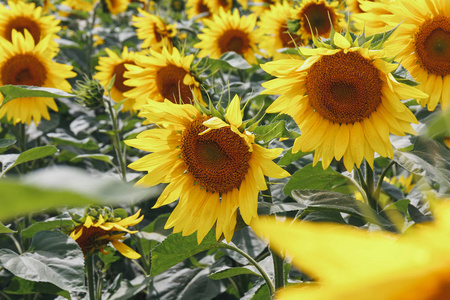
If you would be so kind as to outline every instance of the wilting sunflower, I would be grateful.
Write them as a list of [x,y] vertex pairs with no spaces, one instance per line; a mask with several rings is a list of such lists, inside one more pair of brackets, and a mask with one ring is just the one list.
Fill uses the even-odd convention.
[[[99,80],[103,87],[106,87],[115,74],[115,80],[111,90],[111,97],[114,101],[119,102],[127,98],[122,94],[131,89],[131,87],[123,83],[127,80],[124,76],[126,69],[125,65],[128,64],[135,65],[134,58],[136,53],[132,52],[129,52],[127,47],[125,46],[120,57],[114,52],[107,48],[105,49],[108,55],[99,58],[98,66],[95,68],[99,72],[93,77]],[[132,98],[128,98],[123,104],[123,111],[133,111],[133,107],[136,101]]]
[[[42,87],[53,87],[68,92],[72,89],[66,78],[76,77],[76,73],[71,71],[72,67],[52,61],[52,59],[56,56],[56,52],[47,50],[51,41],[51,35],[48,35],[35,46],[33,38],[29,32],[25,30],[25,36],[13,29],[12,36],[12,43],[4,39],[0,39],[0,85],[26,85]],[[32,119],[36,124],[40,122],[41,118],[50,119],[47,106],[56,112],[58,109],[53,98],[39,97],[27,97],[25,98],[18,98],[4,104],[0,109],[0,118],[6,114],[9,121],[12,119],[14,124],[19,122],[30,124]],[[3,96],[0,96],[1,102],[3,101]]]
[[111,14],[116,15],[118,14],[126,11],[130,2],[130,0],[105,0],[106,4],[108,9]]
[[269,56],[275,59],[286,58],[286,56],[277,51],[283,48],[295,48],[296,44],[298,47],[301,43],[301,39],[297,34],[289,32],[287,24],[288,20],[296,18],[298,14],[298,9],[293,7],[286,1],[282,4],[278,3],[272,6],[262,14],[258,23],[259,30],[266,35],[260,40],[259,47],[266,50]]
[[171,52],[163,47],[162,54],[150,49],[150,56],[139,54],[135,55],[135,61],[136,65],[126,65],[127,71],[124,76],[129,79],[123,83],[134,88],[124,93],[124,97],[135,99],[136,103],[134,109],[139,111],[143,105],[146,104],[148,99],[156,101],[162,101],[166,99],[179,104],[183,103],[187,104],[192,103],[194,98],[198,99],[199,101],[203,102],[199,87],[199,83],[191,73],[190,66],[194,58],[194,55],[185,56],[180,54],[176,48],[173,48]]
[[333,50],[328,44],[315,49],[300,48],[306,60],[281,60],[263,64],[262,69],[278,78],[262,84],[267,89],[262,93],[276,95],[282,94],[268,107],[267,112],[279,112],[291,115],[298,125],[303,134],[295,140],[292,152],[296,152],[300,150],[304,152],[314,151],[314,165],[321,157],[324,170],[328,167],[333,159],[340,160],[342,157],[346,169],[350,172],[355,164],[359,168],[363,158],[373,167],[374,151],[385,157],[393,157],[393,150],[389,138],[389,134],[403,135],[415,132],[409,123],[417,123],[416,117],[399,99],[422,98],[428,96],[411,86],[397,82],[391,74],[398,66],[384,60],[384,50],[369,50],[370,42],[361,48],[356,41],[348,40],[341,35],[333,32]]
[[275,164],[272,160],[278,157],[283,149],[266,149],[255,143],[253,134],[241,129],[242,117],[239,98],[235,96],[227,108],[224,119],[201,113],[194,105],[176,105],[167,100],[163,103],[150,101],[144,106],[140,116],[147,118],[147,122],[154,122],[159,128],[147,130],[138,135],[136,139],[124,141],[128,145],[146,151],[153,152],[129,165],[133,170],[149,172],[137,184],[147,186],[153,186],[160,183],[169,183],[158,199],[155,208],[180,200],[165,225],[166,228],[174,227],[174,232],[181,232],[185,235],[189,235],[197,231],[197,239],[199,244],[214,225],[217,240],[223,235],[229,242],[233,235],[236,222],[238,208],[243,220],[248,224],[257,216],[258,192],[267,189],[264,176],[279,178],[289,176],[287,172]]
[[[61,29],[58,25],[60,21],[49,15],[45,16],[42,15],[42,7],[36,7],[34,3],[27,3],[20,1],[16,3],[8,1],[9,9],[1,4],[0,7],[0,36],[11,42],[12,40],[12,30],[14,29],[23,34],[26,29],[29,32],[33,38],[36,45],[40,40],[48,35],[52,35],[52,39],[59,37],[55,34]],[[57,43],[52,41],[52,47],[57,48]]]
[[254,30],[256,25],[256,14],[251,14],[247,16],[240,17],[237,9],[232,12],[225,12],[221,7],[219,14],[213,15],[213,20],[204,20],[204,27],[198,37],[201,41],[193,46],[201,50],[197,56],[202,57],[210,56],[211,58],[218,59],[226,52],[233,51],[241,55],[251,64],[258,64],[254,53],[260,53],[256,45],[262,38],[262,34],[259,30]]
[[312,35],[317,36],[317,33],[320,37],[329,38],[332,28],[337,32],[346,27],[345,26],[345,15],[339,12],[339,2],[337,1],[328,2],[325,0],[306,0],[301,2],[301,5],[298,13],[298,17],[301,27],[299,31],[305,44],[308,44],[312,39]]
[[111,242],[115,249],[119,251],[124,256],[131,259],[137,259],[142,256],[121,241],[125,239],[126,234],[132,234],[138,232],[129,230],[128,227],[136,225],[142,221],[144,217],[142,214],[139,218],[140,210],[135,214],[126,218],[114,217],[109,217],[107,213],[104,217],[100,212],[95,218],[90,215],[85,216],[85,221],[77,226],[75,228],[70,234],[70,237],[76,241],[85,255],[89,255],[99,251],[102,253],[106,254],[104,247]]
[[61,3],[61,4],[65,5],[75,10],[84,11],[88,12],[93,10],[94,4],[95,4],[100,0],[87,1],[89,0],[66,0]]
[[[446,0],[422,0],[406,1],[400,0],[387,7],[391,14],[378,18],[384,21],[388,30],[402,23],[386,43],[386,51],[392,55],[398,54],[397,58],[405,69],[409,72],[416,82],[420,83],[417,87],[430,96],[419,101],[422,106],[427,106],[430,111],[435,109],[439,101],[444,110],[450,107],[450,2]],[[372,18],[374,14],[363,17],[364,19]]]
[[143,40],[141,47],[144,48],[151,48],[160,52],[163,47],[172,48],[172,43],[170,39],[175,36],[177,32],[174,25],[167,25],[157,16],[144,11],[139,8],[138,10],[142,17],[136,16],[132,16],[133,26],[137,27],[136,33],[139,39]]
[[408,230],[402,237],[382,232],[370,232],[338,224],[301,222],[289,220],[280,223],[273,218],[261,218],[250,224],[257,234],[270,242],[270,247],[276,251],[292,257],[292,264],[317,280],[317,284],[296,284],[278,291],[275,298],[282,300],[292,300],[296,299],[313,300],[331,299],[336,300],[439,300],[450,299],[449,279],[450,275],[450,212],[449,199],[435,208],[435,222],[420,225]]

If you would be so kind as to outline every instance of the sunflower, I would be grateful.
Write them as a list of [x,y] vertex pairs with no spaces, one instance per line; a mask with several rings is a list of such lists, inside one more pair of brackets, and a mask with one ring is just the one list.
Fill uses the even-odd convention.
[[99,0],[95,0],[91,1],[87,0],[66,0],[61,3],[61,4],[70,7],[71,9],[88,12],[93,10],[94,6]]
[[143,40],[141,47],[144,48],[151,48],[155,50],[160,51],[164,46],[170,49],[172,47],[171,38],[175,36],[177,32],[174,25],[167,25],[157,16],[144,11],[138,8],[138,10],[142,17],[132,16],[133,26],[137,27],[136,33],[139,39]]
[[[4,39],[0,39],[0,85],[26,85],[42,87],[52,87],[68,92],[72,89],[66,78],[76,77],[76,73],[71,71],[72,67],[52,61],[52,59],[56,56],[56,52],[47,50],[51,41],[51,35],[48,35],[35,46],[33,36],[26,30],[23,35],[15,30],[12,31],[12,43]],[[4,104],[0,109],[0,118],[6,114],[9,120],[13,119],[14,124],[21,122],[30,124],[32,119],[36,124],[40,122],[41,118],[50,119],[47,106],[56,112],[58,109],[53,98],[37,97],[27,97],[25,98],[18,98]],[[0,96],[0,103],[3,102],[3,96]]]
[[[34,3],[27,3],[20,1],[16,3],[10,1],[8,4],[10,8],[9,9],[2,5],[0,5],[0,36],[11,42],[12,40],[12,30],[14,29],[23,34],[26,29],[29,32],[33,38],[36,45],[39,41],[48,35],[52,35],[52,39],[59,38],[56,34],[61,28],[57,25],[61,22],[53,16],[42,16],[42,7],[36,7]],[[52,40],[52,47],[57,48],[58,44]]]
[[159,128],[147,130],[138,135],[136,139],[124,141],[128,145],[146,151],[153,152],[129,165],[133,170],[149,172],[136,184],[147,186],[151,186],[161,183],[169,183],[156,202],[155,208],[180,200],[166,223],[165,228],[174,227],[174,232],[181,232],[185,235],[189,235],[197,231],[197,239],[199,244],[215,223],[216,238],[219,239],[223,234],[227,241],[231,240],[235,227],[238,207],[244,221],[248,224],[257,216],[258,191],[267,189],[264,176],[279,178],[289,176],[287,172],[275,164],[272,160],[278,157],[283,149],[266,149],[255,143],[253,134],[242,129],[242,116],[239,97],[235,96],[227,108],[224,119],[201,113],[194,105],[175,105],[169,101],[161,102],[150,101],[144,106],[140,116],[146,117],[148,122],[154,122]]
[[[125,64],[135,65],[134,58],[136,53],[132,52],[129,52],[127,47],[125,46],[120,57],[114,52],[107,48],[105,49],[108,55],[109,56],[100,57],[96,69],[98,72],[94,77],[101,83],[103,87],[106,87],[115,74],[115,80],[111,90],[111,97],[114,101],[119,102],[127,98],[123,94],[132,88],[124,84],[125,79],[124,74],[126,70]],[[133,111],[133,107],[135,103],[135,99],[129,98],[123,104],[123,111]]]
[[232,12],[225,12],[221,7],[219,14],[213,15],[213,20],[204,20],[205,27],[202,29],[202,33],[197,36],[201,41],[193,46],[201,50],[197,56],[202,57],[210,56],[211,58],[218,59],[226,52],[233,51],[242,56],[251,64],[257,64],[257,60],[254,53],[261,53],[257,48],[256,43],[260,41],[262,37],[262,33],[257,30],[254,31],[256,24],[256,14],[251,14],[247,16],[240,17],[237,9]]
[[221,8],[228,12],[232,8],[233,4],[233,0],[188,0],[186,4],[186,9],[187,7],[186,13],[189,19],[191,19],[198,15],[203,13],[207,13],[205,17],[210,17],[214,14],[218,14]]
[[259,47],[266,50],[269,56],[275,59],[286,58],[286,56],[277,51],[283,48],[293,48],[301,43],[300,37],[294,33],[289,32],[287,23],[289,19],[294,19],[298,14],[298,10],[285,1],[283,4],[278,3],[270,7],[270,10],[265,11],[260,18],[258,25],[260,31],[265,34],[260,43],[259,42]]
[[[396,6],[395,5],[395,0],[380,0],[376,1],[360,0],[353,0],[347,2],[347,9],[352,12],[350,19],[354,22],[353,24],[356,30],[360,32],[364,29],[364,30],[367,35],[371,35],[376,33],[383,32],[388,29],[386,25],[385,19],[391,17],[392,13],[392,5]],[[398,24],[394,25],[397,26]]]
[[[370,41],[363,46],[357,46],[357,41],[350,41],[341,35],[333,32],[333,46],[323,44],[316,49],[300,48],[301,53],[308,58],[304,60],[279,60],[262,65],[263,70],[279,78],[263,83],[266,90],[261,93],[276,95],[282,94],[268,107],[267,112],[279,112],[291,115],[300,128],[302,135],[296,139],[292,151],[296,152],[300,150],[304,152],[315,151],[313,165],[322,157],[322,165],[325,170],[334,158],[339,161],[342,157],[346,169],[350,172],[355,164],[359,168],[363,158],[373,167],[374,151],[385,157],[393,157],[393,150],[389,138],[389,134],[403,135],[415,132],[409,123],[417,123],[416,118],[399,99],[422,98],[428,96],[418,90],[396,81],[390,72],[396,69],[397,65],[385,61],[383,50],[370,50]],[[316,39],[315,44],[321,45]]]
[[276,251],[290,256],[294,265],[311,276],[318,279],[318,284],[297,284],[278,291],[275,299],[290,300],[296,299],[313,300],[331,299],[336,300],[405,300],[439,300],[450,299],[449,279],[450,275],[450,209],[448,200],[436,207],[434,222],[414,227],[402,236],[397,236],[382,232],[369,232],[340,224],[299,222],[290,220],[280,222],[268,217],[255,220],[251,225],[256,233],[270,242],[270,247]]
[[85,221],[77,226],[75,228],[70,234],[70,237],[76,241],[82,250],[85,256],[99,251],[106,254],[104,248],[109,242],[124,256],[131,259],[137,259],[142,256],[128,246],[121,242],[127,233],[132,234],[138,232],[129,230],[128,227],[133,226],[139,223],[144,219],[142,214],[139,218],[140,210],[138,212],[131,216],[122,219],[119,217],[112,218],[99,213],[95,218],[90,215],[85,216]]
[[337,32],[341,31],[341,29],[345,28],[345,15],[339,12],[339,1],[333,1],[329,3],[325,0],[306,0],[301,3],[297,18],[300,22],[301,29],[297,33],[302,35],[302,39],[306,45],[312,40],[312,35],[316,36],[317,34],[321,37],[325,38],[329,38],[332,28]]
[[149,99],[156,101],[161,101],[167,99],[175,103],[192,103],[194,98],[197,99],[203,103],[199,83],[190,71],[190,66],[194,58],[194,55],[185,56],[180,54],[176,48],[173,48],[171,53],[164,47],[161,54],[151,49],[150,56],[139,54],[135,56],[135,61],[136,65],[126,65],[128,71],[124,73],[125,78],[130,78],[123,83],[133,88],[123,94],[125,97],[135,99],[136,103],[134,109],[139,111],[144,103]]
[[[271,6],[282,2],[281,0],[253,0],[249,6],[250,6],[250,10],[256,14],[258,16],[262,15],[264,12],[269,10]],[[288,2],[289,1],[285,1],[283,2]]]
[[[417,87],[430,96],[419,101],[422,106],[427,106],[430,111],[434,110],[439,102],[444,110],[450,108],[450,2],[443,0],[424,0],[406,1],[400,0],[387,7],[391,14],[381,18],[385,23],[388,29],[392,28],[403,22],[386,43],[386,52],[392,55],[398,54],[396,58],[400,61],[403,67],[409,72],[416,82],[420,83]],[[372,21],[372,15],[367,15],[364,19],[371,18],[367,21]]]
[[106,4],[108,9],[111,14],[116,15],[118,14],[126,11],[130,2],[130,0],[105,0]]
[[361,5],[366,2],[375,2],[375,0],[346,0],[345,5],[346,3],[346,8],[350,13],[355,14],[365,12],[361,9]]

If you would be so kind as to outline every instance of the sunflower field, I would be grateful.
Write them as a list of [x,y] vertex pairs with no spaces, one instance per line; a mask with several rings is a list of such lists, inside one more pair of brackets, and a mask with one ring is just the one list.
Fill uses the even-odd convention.
[[81,299],[91,300],[136,299],[161,300],[450,300],[450,0],[9,0],[0,2],[0,300]]

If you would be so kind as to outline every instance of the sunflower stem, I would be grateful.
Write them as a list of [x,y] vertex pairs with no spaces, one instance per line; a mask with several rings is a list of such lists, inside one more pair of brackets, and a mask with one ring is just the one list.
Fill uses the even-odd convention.
[[274,273],[275,289],[277,290],[284,287],[285,283],[284,264],[284,259],[271,249],[270,250],[271,254],[272,254],[274,269]]
[[107,97],[109,98],[105,101],[108,109],[113,129],[113,133],[112,137],[113,141],[113,146],[115,150],[118,162],[119,162],[120,168],[120,174],[123,181],[126,182],[126,165],[124,156],[121,148],[120,139],[117,121],[117,115],[116,115],[111,103],[111,97]]
[[94,281],[94,277],[93,258],[93,254],[88,254],[85,258],[85,262],[87,278],[89,295],[89,300],[96,300],[95,294],[96,294]]
[[380,196],[382,183],[383,183],[384,178],[389,170],[395,163],[396,162],[392,160],[386,167],[383,171],[380,176],[380,178],[375,189],[373,197],[378,201]]
[[365,160],[365,165],[366,185],[366,191],[370,206],[378,212],[379,211],[379,207],[375,198],[374,197],[374,171],[371,167],[369,163]]
[[254,267],[258,270],[265,281],[267,285],[269,290],[269,294],[272,295],[274,294],[275,290],[274,286],[270,278],[263,268],[250,256],[245,252],[238,248],[232,245],[223,243],[220,243],[218,247],[228,249],[238,253],[245,257]]

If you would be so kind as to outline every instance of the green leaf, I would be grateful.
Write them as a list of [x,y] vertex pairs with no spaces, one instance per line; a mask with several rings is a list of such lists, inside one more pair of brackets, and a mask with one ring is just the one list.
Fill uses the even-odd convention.
[[78,155],[70,160],[72,162],[78,163],[79,162],[86,158],[91,159],[102,161],[107,163],[111,165],[113,165],[112,161],[113,157],[109,155],[101,154],[80,154],[82,155]]
[[380,216],[369,206],[367,204],[357,200],[352,196],[337,192],[310,190],[294,190],[291,192],[293,198],[298,202],[306,206],[305,212],[322,211],[342,212],[362,218],[367,221],[381,226],[388,227],[392,225],[389,221]]
[[26,162],[43,158],[47,156],[51,156],[59,150],[54,146],[49,145],[47,146],[36,147],[25,151],[18,155],[13,154],[9,154],[7,163],[0,159],[2,162],[2,172],[0,177],[8,171],[14,167]]
[[65,167],[40,169],[23,176],[21,180],[12,178],[0,180],[0,189],[2,192],[2,209],[0,209],[0,220],[8,220],[19,214],[23,214],[40,210],[68,206],[78,207],[95,203],[103,205],[121,205],[142,200],[156,197],[159,193],[159,189],[147,188],[139,188],[135,187],[130,183],[125,183],[118,179],[108,178],[101,178],[81,169]]
[[66,291],[50,283],[46,282],[40,282],[30,281],[23,279],[19,277],[13,277],[11,283],[3,291],[8,294],[24,295],[37,293],[55,295],[59,295],[64,297],[71,300],[70,294]]
[[140,292],[146,288],[152,279],[153,278],[142,276],[143,275],[135,277],[133,280],[128,280],[124,279],[120,281],[120,284],[117,290],[115,290],[111,293],[106,293],[102,297],[102,299],[113,300],[132,299],[132,297],[137,295]]
[[403,152],[394,150],[394,161],[404,168],[408,171],[417,175],[424,176],[429,180],[439,183],[440,192],[444,194],[450,192],[450,151],[436,141],[423,137],[417,137],[417,138],[414,144],[414,150],[410,152]]
[[21,231],[21,235],[26,238],[31,238],[38,232],[43,231],[47,231],[55,229],[65,228],[74,225],[73,221],[68,219],[62,220],[63,219],[59,220],[45,221],[35,223]]
[[232,277],[239,275],[244,275],[248,274],[255,275],[261,277],[263,277],[257,272],[255,272],[248,267],[236,267],[232,268],[228,267],[224,267],[208,276],[210,278],[214,280],[217,280],[224,279]]
[[98,145],[90,139],[88,138],[82,139],[80,140],[68,135],[69,134],[63,133],[50,133],[46,135],[51,138],[53,142],[57,143],[58,144],[72,146],[83,149],[88,150],[98,150]]
[[297,160],[306,155],[312,153],[310,152],[305,152],[299,151],[294,154],[292,153],[292,149],[289,149],[278,162],[278,165],[282,166],[286,166]]
[[300,134],[293,130],[299,130],[295,123],[291,117],[285,114],[281,114],[276,117],[272,120],[270,124],[266,125],[258,126],[255,128],[253,132],[256,136],[256,140],[260,141],[264,141],[265,143],[269,142],[274,139],[283,138],[293,138],[291,139],[297,138]]
[[384,210],[387,210],[392,209],[397,210],[401,212],[407,216],[409,216],[408,208],[410,204],[410,200],[406,199],[401,199],[386,206]]
[[270,209],[270,214],[274,214],[291,211],[297,211],[302,210],[306,208],[306,206],[302,204],[294,202],[290,202],[288,203],[271,204],[269,205]]
[[33,238],[30,248],[30,250],[20,255],[8,249],[0,249],[0,264],[14,275],[27,280],[39,282],[46,282],[51,283],[64,290],[69,291],[85,291],[84,284],[84,256],[78,244],[70,237],[58,231],[43,231],[36,234]]
[[5,226],[1,221],[0,224],[0,234],[5,233],[14,233],[18,231],[14,231],[10,229],[11,228]]
[[32,86],[16,85],[5,85],[0,87],[0,92],[4,95],[2,106],[11,101],[17,98],[32,97],[47,97],[54,98],[58,97],[67,98],[74,97],[74,95],[55,88],[41,87]]
[[197,244],[197,234],[195,233],[191,235],[183,237],[181,233],[172,234],[152,250],[151,255],[152,255],[151,276],[155,276],[165,271],[171,267],[197,253],[211,249],[218,248],[219,244],[215,238],[214,230],[211,230],[203,240],[201,244]]
[[264,300],[271,299],[267,285],[263,280],[260,281],[257,281],[253,287],[247,291],[244,295],[240,300]]
[[234,52],[230,51],[225,53],[218,59],[209,59],[210,63],[211,63],[210,68],[211,71],[214,71],[218,69],[223,69],[228,70],[231,68],[243,70],[252,68],[251,67],[251,65],[241,56]]
[[356,189],[351,183],[350,179],[343,175],[335,171],[330,167],[324,170],[320,161],[314,168],[311,163],[293,174],[283,190],[286,195],[290,195],[292,190],[326,190],[349,194],[356,190]]
[[16,143],[16,140],[12,139],[0,139],[0,153],[2,153],[8,149],[8,148]]

